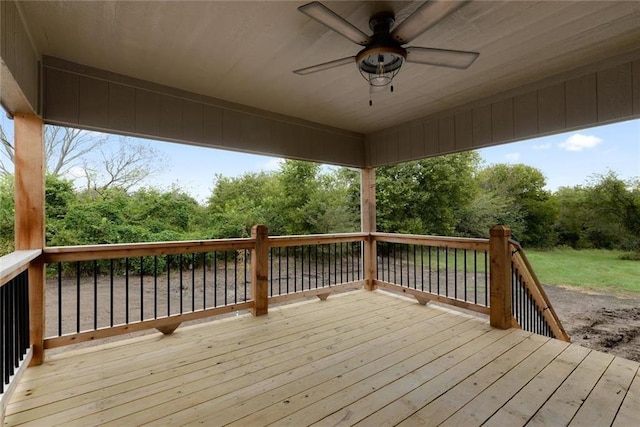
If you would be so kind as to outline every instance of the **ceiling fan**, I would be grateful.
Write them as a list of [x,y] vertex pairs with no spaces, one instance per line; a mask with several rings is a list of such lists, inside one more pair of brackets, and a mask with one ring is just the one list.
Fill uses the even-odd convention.
[[391,30],[395,22],[395,15],[391,12],[377,13],[370,18],[369,25],[374,34],[369,36],[321,3],[316,1],[300,6],[298,10],[364,48],[354,56],[344,58],[296,70],[296,74],[305,75],[330,69],[355,62],[362,76],[368,81],[371,91],[388,86],[393,91],[392,81],[405,61],[415,63],[459,69],[467,69],[478,57],[480,53],[424,47],[402,47],[448,16],[470,0],[457,1],[443,0],[431,0],[425,2],[405,20]]

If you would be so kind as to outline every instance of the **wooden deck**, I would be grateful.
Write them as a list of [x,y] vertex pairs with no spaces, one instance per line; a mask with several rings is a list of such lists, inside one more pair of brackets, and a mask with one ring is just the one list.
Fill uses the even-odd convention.
[[177,426],[186,424],[255,426],[270,425],[430,425],[467,426],[484,424],[494,426],[539,425],[640,426],[640,375],[638,363],[514,329],[504,331],[491,328],[484,320],[438,307],[420,306],[417,302],[380,292],[357,291],[331,297],[326,301],[309,301],[270,309],[269,316],[256,317],[245,315],[178,329],[172,336],[152,335],[51,356],[44,365],[27,370],[7,410],[6,425],[129,426],[145,424]]

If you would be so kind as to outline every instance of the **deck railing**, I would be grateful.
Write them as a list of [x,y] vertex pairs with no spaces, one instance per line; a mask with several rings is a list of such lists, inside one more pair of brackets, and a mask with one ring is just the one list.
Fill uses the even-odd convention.
[[566,341],[570,340],[537,277],[524,251],[518,242],[510,240],[511,254],[511,271],[512,313],[515,319],[522,329],[542,335]]
[[[490,315],[493,326],[506,327],[517,324],[525,329],[563,339],[568,338],[519,245],[503,236],[489,239],[471,239],[379,233],[353,233],[325,235],[268,237],[264,226],[255,226],[251,238],[180,242],[148,243],[45,248],[42,256],[49,272],[46,287],[48,307],[44,348],[50,348],[152,328],[171,334],[182,322],[248,309],[256,315],[267,313],[269,304],[315,295],[324,300],[331,292],[365,287],[369,289],[377,287],[414,296],[421,304],[436,301]],[[12,325],[22,325],[21,318]]]
[[342,233],[344,234],[301,236],[281,236],[268,238],[269,254],[269,302],[280,302],[305,296],[319,295],[324,297],[337,289],[345,290],[363,287],[364,269],[362,256],[363,250],[363,243],[367,238],[367,233]]
[[151,328],[170,334],[181,322],[251,308],[250,293],[250,252],[255,246],[255,239],[223,239],[219,240],[62,247],[52,247],[44,249],[44,260],[48,267],[47,294],[50,309],[55,307],[55,313],[49,313],[44,348],[49,348]]
[[290,236],[177,242],[125,244],[44,248],[44,261],[48,265],[47,300],[55,312],[49,314],[44,348],[51,348],[153,328],[169,334],[183,322],[248,309],[255,310],[258,291],[254,286],[254,262],[252,257],[259,242],[268,247],[267,258],[260,264],[267,265],[265,304],[316,295],[324,298],[335,289],[351,289],[363,286],[361,244],[367,238],[365,232],[335,235]]
[[31,357],[30,338],[29,283],[29,268],[33,260],[40,256],[41,250],[30,250],[26,251],[17,251],[0,258],[0,386],[0,420],[7,402],[4,396],[10,396],[17,383],[17,379],[22,371],[29,363]]
[[413,295],[422,303],[431,300],[437,301],[487,314],[489,314],[489,239],[476,239],[394,234],[386,233],[372,233],[372,237],[376,243],[377,261],[377,286]]

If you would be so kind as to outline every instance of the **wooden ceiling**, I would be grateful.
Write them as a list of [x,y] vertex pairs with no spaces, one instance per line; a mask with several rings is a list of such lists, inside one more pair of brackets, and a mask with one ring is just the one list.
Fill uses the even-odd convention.
[[[193,2],[96,2],[24,1],[17,5],[38,53],[195,93],[367,135],[514,88],[522,87],[550,76],[637,49],[640,39],[640,1],[477,1],[469,3],[413,41],[411,45],[475,51],[480,52],[480,58],[466,72],[414,64],[405,64],[394,82],[396,92],[374,95],[374,106],[368,107],[369,90],[355,66],[347,66],[307,76],[294,75],[291,70],[356,54],[359,47],[296,10],[301,1]],[[368,34],[368,18],[377,11],[392,10],[400,22],[423,2],[371,2],[339,1],[324,3]]]

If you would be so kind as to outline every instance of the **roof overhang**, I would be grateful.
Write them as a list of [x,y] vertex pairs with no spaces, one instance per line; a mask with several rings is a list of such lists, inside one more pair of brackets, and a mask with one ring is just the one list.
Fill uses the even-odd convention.
[[[478,51],[481,57],[466,71],[406,63],[395,80],[395,92],[377,95],[369,108],[369,90],[354,64],[303,77],[291,73],[294,69],[355,54],[359,47],[297,11],[302,2],[28,2],[2,2],[2,103],[12,111],[31,109],[43,115],[47,122],[160,139],[360,167],[375,166],[636,117],[640,116],[640,2],[572,1],[512,2],[472,1],[413,41],[411,45]],[[383,8],[392,10],[400,22],[423,2],[325,2],[332,9],[365,31],[369,17]]]

